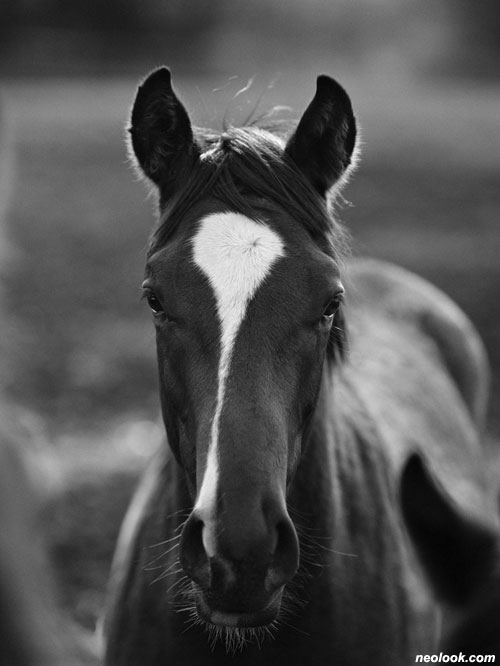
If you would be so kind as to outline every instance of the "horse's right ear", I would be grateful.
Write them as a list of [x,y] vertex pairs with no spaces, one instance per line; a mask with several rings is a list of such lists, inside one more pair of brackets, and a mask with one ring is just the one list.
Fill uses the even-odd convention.
[[466,513],[451,500],[439,486],[419,454],[412,454],[405,466],[401,477],[400,494],[401,507],[405,523],[425,571],[438,598],[450,604],[458,606],[469,603],[474,596],[497,565],[499,543],[497,534],[493,527]]
[[162,190],[162,194],[168,197],[183,171],[198,157],[199,151],[194,141],[191,123],[184,107],[172,90],[170,70],[164,66],[149,75],[139,88],[132,109],[130,133],[132,150],[143,173]]

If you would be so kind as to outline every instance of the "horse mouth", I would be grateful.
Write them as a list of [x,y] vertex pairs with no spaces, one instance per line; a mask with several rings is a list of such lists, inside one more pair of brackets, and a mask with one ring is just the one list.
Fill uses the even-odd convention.
[[231,610],[211,607],[204,598],[203,593],[199,594],[196,603],[197,614],[201,620],[207,624],[217,627],[238,628],[251,628],[266,627],[274,623],[278,616],[281,606],[281,602],[283,589],[282,587],[263,608],[255,610]]

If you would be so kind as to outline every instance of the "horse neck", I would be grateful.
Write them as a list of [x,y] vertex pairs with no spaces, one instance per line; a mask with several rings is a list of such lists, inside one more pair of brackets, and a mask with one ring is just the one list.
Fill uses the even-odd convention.
[[381,650],[410,650],[425,637],[425,632],[434,632],[434,618],[427,618],[417,633],[413,632],[415,618],[428,608],[428,598],[415,571],[414,563],[403,536],[397,509],[397,475],[391,470],[377,426],[356,390],[342,374],[342,369],[324,373],[316,409],[306,447],[289,492],[290,513],[297,525],[305,571],[306,589],[311,617],[318,619],[328,608],[330,626],[350,626],[352,636],[344,638],[353,650],[360,636],[365,636],[365,645]]
[[359,556],[363,556],[359,549],[365,547],[383,559],[393,545],[389,542],[401,539],[397,522],[395,478],[391,478],[390,467],[375,422],[354,389],[342,376],[342,369],[331,368],[327,366],[323,375],[318,401],[305,449],[289,492],[291,512],[297,511],[299,526],[301,514],[308,531],[330,541],[332,547],[341,551],[356,549]]

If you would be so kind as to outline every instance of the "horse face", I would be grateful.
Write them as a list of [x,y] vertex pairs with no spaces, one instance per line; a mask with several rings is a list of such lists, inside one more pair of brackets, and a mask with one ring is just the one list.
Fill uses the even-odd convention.
[[[287,145],[282,147],[273,136],[259,131],[232,131],[205,145],[194,140],[187,114],[171,89],[168,70],[159,70],[140,88],[132,116],[132,145],[143,172],[158,186],[165,225],[182,210],[182,218],[162,241],[152,245],[143,286],[156,324],[162,408],[170,445],[184,470],[194,507],[181,535],[181,561],[186,574],[195,582],[198,615],[212,624],[227,626],[258,626],[272,623],[279,611],[283,589],[298,569],[299,552],[297,536],[286,506],[287,491],[298,465],[317,398],[326,351],[343,292],[338,265],[328,244],[315,241],[307,228],[295,221],[285,205],[264,199],[258,185],[246,183],[244,203],[233,206],[216,193],[220,183],[241,182],[241,173],[258,148],[250,147],[248,159],[244,153],[253,140],[263,150],[264,181],[274,178],[282,187],[292,173],[298,190],[315,202],[315,210],[326,216],[322,195],[343,177],[353,149],[354,121],[347,94],[332,80],[320,76],[317,94]],[[196,177],[208,184],[198,197],[188,195],[196,190]]]

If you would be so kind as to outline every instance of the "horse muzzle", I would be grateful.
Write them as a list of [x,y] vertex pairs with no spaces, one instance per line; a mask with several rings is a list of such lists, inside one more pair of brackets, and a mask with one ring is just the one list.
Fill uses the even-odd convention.
[[[244,603],[234,603],[234,599],[214,599],[214,595],[210,592],[206,593],[199,588],[196,595],[196,607],[198,615],[205,622],[213,625],[238,628],[249,628],[266,626],[272,623],[278,616],[281,607],[281,603],[284,585],[272,595],[270,600],[256,597],[255,599],[246,598]],[[253,606],[256,610],[247,610]]]
[[195,584],[197,612],[201,619],[215,625],[231,627],[253,627],[270,625],[276,618],[280,610],[284,587],[293,577],[298,569],[299,557],[298,538],[293,524],[286,511],[258,511],[236,515],[226,512],[220,516],[208,518],[195,508],[184,527],[181,539],[180,556],[184,571]]

